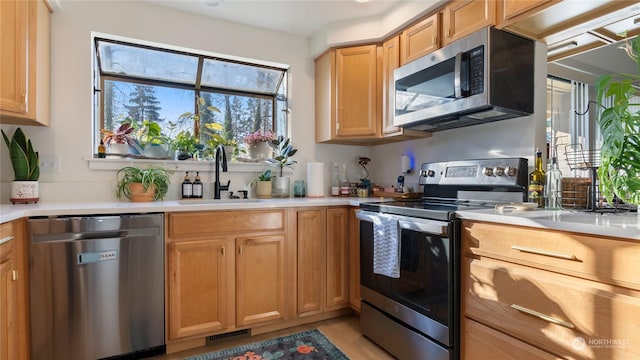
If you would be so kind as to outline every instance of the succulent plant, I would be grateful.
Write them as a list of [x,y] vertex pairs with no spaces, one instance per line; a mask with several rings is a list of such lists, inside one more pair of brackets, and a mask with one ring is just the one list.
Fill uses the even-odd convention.
[[37,181],[39,178],[39,153],[34,150],[30,139],[27,139],[21,128],[17,128],[10,140],[2,129],[2,133],[4,140],[7,145],[14,173],[14,180],[19,181]]

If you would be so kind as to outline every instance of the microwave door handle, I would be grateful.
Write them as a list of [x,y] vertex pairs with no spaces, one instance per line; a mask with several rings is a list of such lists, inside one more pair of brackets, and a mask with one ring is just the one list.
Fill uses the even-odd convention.
[[455,98],[462,98],[461,79],[462,56],[462,52],[458,52],[455,57],[454,68],[454,94]]

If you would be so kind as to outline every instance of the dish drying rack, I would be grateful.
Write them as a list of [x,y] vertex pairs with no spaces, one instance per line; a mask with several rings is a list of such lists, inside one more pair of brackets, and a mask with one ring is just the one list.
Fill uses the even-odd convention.
[[590,177],[590,184],[588,188],[586,209],[589,211],[595,211],[599,208],[598,203],[599,194],[597,180],[597,170],[600,165],[601,159],[600,150],[584,150],[581,144],[570,144],[565,146],[565,157],[569,167],[572,171],[576,170],[589,171]]
[[[614,199],[614,203],[603,207],[603,201],[600,196],[598,184],[597,170],[601,163],[601,153],[599,149],[593,150],[584,150],[581,144],[571,144],[565,146],[565,157],[570,169],[575,170],[589,171],[590,179],[589,184],[583,181],[575,185],[574,194],[576,198],[579,193],[576,189],[586,190],[585,196],[587,200],[585,206],[586,210],[591,212],[600,211],[619,211],[617,210],[627,211],[634,210],[632,206],[625,204]],[[565,206],[564,201],[564,183],[563,186],[563,206]],[[579,178],[574,180],[581,180]]]

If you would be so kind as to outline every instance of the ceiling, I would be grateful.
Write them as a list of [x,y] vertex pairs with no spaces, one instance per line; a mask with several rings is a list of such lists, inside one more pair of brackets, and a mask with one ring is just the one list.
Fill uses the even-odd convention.
[[158,5],[220,19],[293,34],[309,37],[329,26],[358,19],[374,17],[380,17],[396,5],[407,2],[418,2],[407,0],[371,0],[365,3],[360,3],[353,0],[205,0],[145,0]]

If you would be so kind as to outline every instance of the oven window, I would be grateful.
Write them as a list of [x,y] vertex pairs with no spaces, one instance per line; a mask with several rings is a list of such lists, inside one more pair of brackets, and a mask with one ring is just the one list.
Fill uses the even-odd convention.
[[400,278],[395,279],[373,273],[373,237],[363,236],[361,246],[361,281],[363,285],[423,314],[435,320],[444,325],[448,325],[450,301],[450,285],[451,271],[449,238],[403,229],[401,233],[400,244]]

